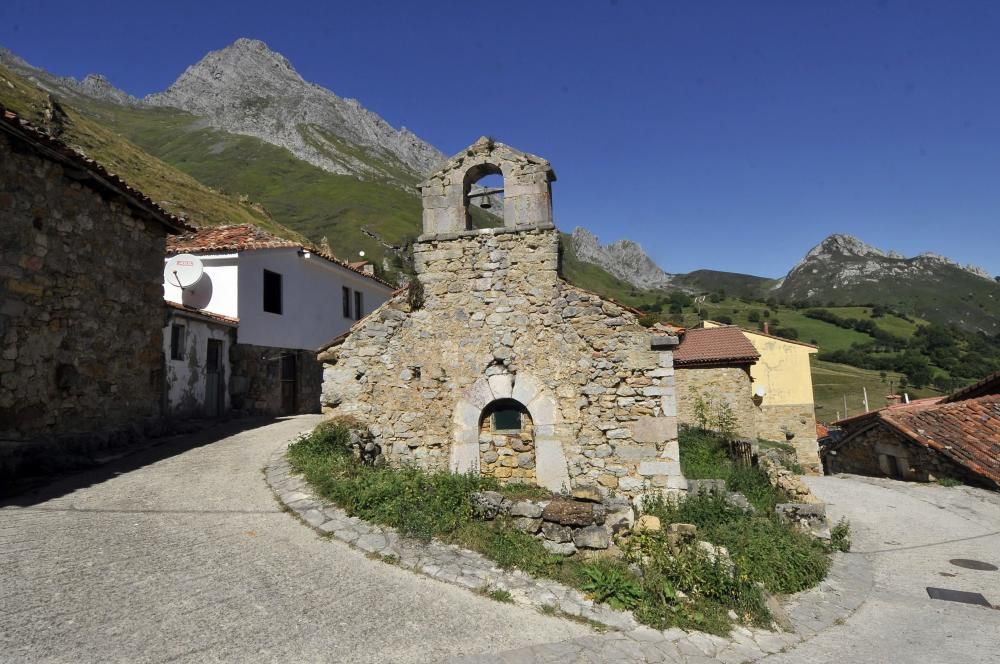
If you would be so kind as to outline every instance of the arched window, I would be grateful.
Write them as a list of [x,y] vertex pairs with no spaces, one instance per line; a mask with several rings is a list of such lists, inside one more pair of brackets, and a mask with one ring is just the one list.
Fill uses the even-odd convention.
[[524,406],[514,399],[502,399],[493,402],[484,409],[481,430],[493,433],[508,434],[523,432],[530,421],[530,416]]

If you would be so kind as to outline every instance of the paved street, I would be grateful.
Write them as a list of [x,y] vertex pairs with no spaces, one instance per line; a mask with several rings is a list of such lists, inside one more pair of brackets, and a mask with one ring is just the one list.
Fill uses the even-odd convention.
[[789,652],[767,659],[772,663],[923,662],[987,663],[1000,660],[1000,610],[929,599],[926,586],[980,593],[994,605],[1000,605],[1000,571],[979,571],[960,568],[948,562],[957,558],[979,560],[1000,566],[1000,494],[963,487],[945,487],[852,476],[812,478],[808,481],[816,494],[826,501],[833,520],[845,514],[853,525],[856,554],[866,554],[874,561],[874,589],[866,602],[843,625],[835,626]]
[[[318,418],[300,417],[240,431],[240,423],[164,444],[47,488],[45,494],[13,499],[0,513],[0,662],[296,661],[423,662],[477,654],[475,661],[707,661],[703,655],[676,653],[674,646],[640,647],[620,634],[597,635],[581,625],[483,598],[464,590],[371,559],[337,541],[326,541],[279,509],[260,472],[269,455],[297,433],[311,427]],[[860,608],[841,623],[764,660],[770,662],[994,662],[1000,637],[1000,610],[928,599],[926,586],[981,593],[993,604],[1000,604],[1000,572],[963,569],[948,562],[955,557],[1000,564],[1000,495],[962,487],[947,488],[854,477],[810,478],[809,482],[835,520],[844,514],[851,520],[855,543],[853,556],[865,556],[874,569],[874,584]],[[639,644],[650,635],[636,632]]]
[[344,544],[324,540],[279,509],[260,472],[266,460],[277,447],[319,420],[307,415],[243,431],[228,425],[235,435],[197,446],[222,435],[218,429],[151,449],[54,487],[56,496],[43,501],[18,499],[0,511],[0,662],[327,661],[376,662],[424,662],[461,654],[484,653],[590,634],[585,626],[498,602],[367,558]]

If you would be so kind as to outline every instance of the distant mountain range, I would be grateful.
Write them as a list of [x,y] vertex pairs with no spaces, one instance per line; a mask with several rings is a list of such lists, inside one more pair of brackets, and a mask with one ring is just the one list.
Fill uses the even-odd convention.
[[727,294],[745,298],[828,305],[880,304],[930,320],[994,334],[1000,331],[1000,283],[983,268],[962,264],[929,252],[908,259],[897,252],[880,250],[850,235],[833,234],[814,247],[780,280],[735,273],[701,270],[685,274],[668,274],[648,257],[639,244],[624,239],[603,247],[592,233],[578,226],[571,236],[577,258],[600,266],[616,277],[636,288],[679,289],[694,293],[724,290]]
[[[405,268],[408,244],[420,233],[420,202],[414,185],[446,160],[444,154],[403,127],[398,130],[364,106],[304,80],[286,59],[257,40],[241,39],[189,66],[167,90],[139,99],[117,88],[102,75],[92,74],[80,81],[47,73],[0,48],[0,102],[89,154],[157,200],[164,207],[198,225],[253,222],[281,235],[318,243],[326,237],[336,253],[351,259],[362,251],[388,271]],[[695,293],[723,290],[737,297],[830,304],[883,304],[928,318],[995,333],[1000,327],[1000,286],[984,271],[931,254],[908,258],[875,249],[852,237],[834,234],[812,249],[782,280],[705,269],[681,275],[664,272],[635,241],[623,240],[604,246],[587,229],[577,228],[563,239],[568,276],[580,285],[634,301],[676,288]],[[496,224],[496,217],[474,206],[473,219],[476,225]]]

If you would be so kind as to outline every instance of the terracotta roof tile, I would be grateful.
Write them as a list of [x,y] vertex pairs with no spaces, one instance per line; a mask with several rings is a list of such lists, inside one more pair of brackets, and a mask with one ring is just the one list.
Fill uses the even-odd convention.
[[691,366],[734,363],[751,364],[760,358],[759,353],[738,327],[731,326],[710,328],[694,328],[686,331],[679,346],[674,352],[674,364],[678,366]]
[[315,247],[278,237],[252,224],[242,224],[204,228],[167,239],[167,255],[183,253],[199,254],[224,253],[283,248],[291,248],[308,250],[313,254],[390,288],[395,286],[363,270],[364,263],[349,263],[332,255],[321,251]]
[[955,462],[1000,485],[1000,395],[995,394],[949,403],[921,404],[908,408],[887,408],[879,411],[879,418],[912,440],[942,453]]
[[94,181],[103,188],[123,196],[130,206],[149,214],[171,232],[175,233],[194,230],[185,220],[167,212],[139,190],[134,188],[118,176],[110,172],[101,164],[24,120],[0,104],[0,128],[35,144],[47,158],[66,162],[88,171]]

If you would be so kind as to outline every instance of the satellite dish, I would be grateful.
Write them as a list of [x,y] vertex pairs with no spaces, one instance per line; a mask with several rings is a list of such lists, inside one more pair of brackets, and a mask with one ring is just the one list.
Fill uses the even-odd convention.
[[762,398],[766,395],[766,391],[763,385],[757,385],[754,391],[755,396],[758,398]]
[[203,265],[200,259],[190,254],[180,254],[170,258],[165,265],[164,278],[166,282],[183,290],[192,287],[200,281],[204,273]]

